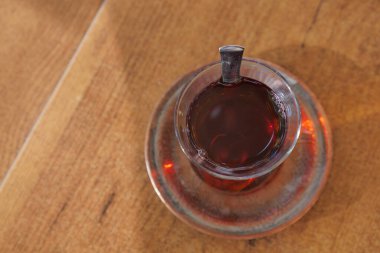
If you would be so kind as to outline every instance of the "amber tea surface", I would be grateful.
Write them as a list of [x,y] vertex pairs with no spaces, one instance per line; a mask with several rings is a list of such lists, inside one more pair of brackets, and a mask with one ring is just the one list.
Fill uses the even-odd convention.
[[225,84],[220,81],[212,83],[203,90],[194,100],[191,105],[187,118],[187,123],[190,130],[190,136],[194,146],[208,159],[220,165],[235,168],[250,165],[260,161],[264,161],[271,158],[277,151],[282,143],[285,130],[284,123],[285,119],[281,110],[281,104],[278,98],[270,88],[259,81],[247,78],[242,78],[241,81],[235,84]]

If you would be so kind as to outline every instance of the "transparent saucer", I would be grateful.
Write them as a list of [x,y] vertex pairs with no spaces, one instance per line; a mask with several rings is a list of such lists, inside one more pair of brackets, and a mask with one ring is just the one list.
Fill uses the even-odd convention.
[[183,87],[196,75],[211,64],[203,67],[183,77],[166,93],[157,107],[150,124],[146,138],[145,157],[148,173],[152,184],[156,192],[165,205],[179,218],[193,227],[203,232],[217,236],[240,239],[249,239],[263,237],[280,231],[300,219],[316,202],[326,182],[329,173],[332,155],[332,149],[331,134],[328,121],[322,108],[310,90],[294,76],[277,65],[262,60],[254,59],[269,67],[285,78],[296,96],[301,109],[302,119],[300,137],[292,153],[270,178],[261,185],[253,190],[245,192],[235,193],[228,192],[217,189],[205,183],[194,170],[192,166],[180,147],[174,129],[174,107]]

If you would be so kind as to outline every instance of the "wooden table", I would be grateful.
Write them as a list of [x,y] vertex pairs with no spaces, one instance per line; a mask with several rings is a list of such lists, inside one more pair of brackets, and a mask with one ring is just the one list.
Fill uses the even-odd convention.
[[[59,0],[2,0],[0,6],[1,38],[0,57],[0,252],[380,252],[380,4],[379,0],[297,1],[203,1]],[[174,217],[164,206],[155,194],[145,171],[143,150],[145,133],[150,117],[158,100],[178,77],[204,64],[219,58],[217,48],[224,44],[240,44],[246,47],[246,56],[263,58],[282,65],[305,81],[324,107],[330,121],[333,133],[334,156],[331,176],[318,203],[304,218],[279,234],[258,240],[239,241],[216,238],[195,231]]]

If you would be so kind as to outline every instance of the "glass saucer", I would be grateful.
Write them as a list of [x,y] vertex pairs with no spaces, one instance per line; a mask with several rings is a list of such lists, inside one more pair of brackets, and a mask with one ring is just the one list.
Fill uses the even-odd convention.
[[306,86],[294,76],[277,65],[261,60],[255,59],[283,76],[289,83],[296,96],[301,109],[302,117],[300,137],[292,153],[267,181],[252,191],[233,193],[219,190],[205,183],[193,169],[190,162],[180,148],[174,129],[174,107],[183,87],[197,74],[212,64],[207,65],[183,77],[167,92],[157,107],[150,124],[146,138],[145,157],[148,173],[152,184],[157,194],[167,207],[179,218],[196,229],[209,234],[231,238],[250,239],[266,236],[279,231],[299,220],[316,202],[326,182],[329,173],[332,155],[331,133],[327,119],[323,110],[314,96]]

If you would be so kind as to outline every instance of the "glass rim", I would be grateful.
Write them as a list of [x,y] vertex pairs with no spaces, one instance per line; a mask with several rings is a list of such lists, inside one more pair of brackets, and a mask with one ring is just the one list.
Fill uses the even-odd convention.
[[[297,128],[289,147],[282,153],[281,157],[277,158],[277,161],[269,166],[265,160],[260,160],[244,166],[234,167],[230,167],[221,165],[204,156],[197,155],[197,157],[188,152],[188,148],[196,150],[196,148],[190,139],[189,141],[190,147],[187,146],[180,131],[179,122],[179,108],[186,93],[193,83],[201,76],[211,68],[221,64],[221,61],[216,61],[199,68],[196,75],[183,88],[176,102],[174,113],[174,124],[175,134],[179,143],[179,145],[182,151],[190,161],[194,165],[212,175],[219,178],[231,180],[243,180],[262,176],[268,174],[279,166],[290,154],[293,150],[299,138],[301,126],[301,112],[299,104],[294,93],[290,87],[291,85],[282,75],[279,71],[268,65],[263,61],[259,59],[247,58],[243,57],[242,64],[252,63],[256,64],[274,74],[285,86],[294,101],[297,124]],[[284,144],[282,142],[280,149]],[[198,162],[200,158],[202,162]],[[285,133],[285,138],[288,133]],[[264,84],[268,86],[265,82]]]

